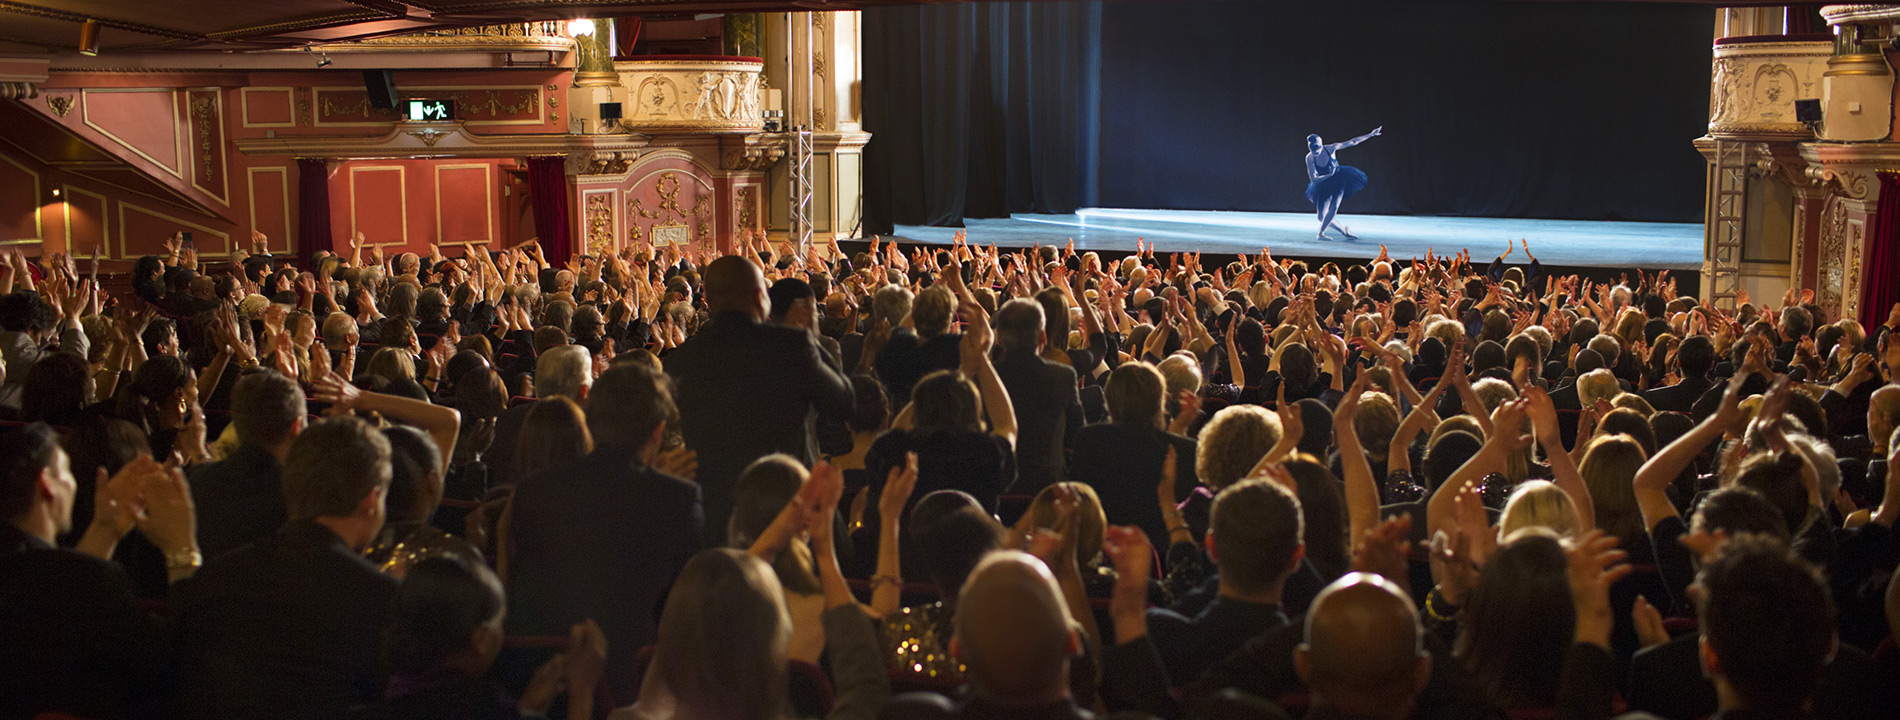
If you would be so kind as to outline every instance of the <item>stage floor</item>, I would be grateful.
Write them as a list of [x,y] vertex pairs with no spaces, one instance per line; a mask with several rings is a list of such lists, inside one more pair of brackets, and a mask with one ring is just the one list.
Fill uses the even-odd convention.
[[[1085,209],[1071,215],[1018,214],[1009,219],[967,219],[968,238],[973,243],[1003,247],[1062,244],[1072,237],[1079,249],[1132,250],[1138,237],[1155,242],[1159,252],[1199,250],[1205,253],[1257,253],[1264,244],[1281,257],[1370,259],[1377,256],[1382,242],[1396,259],[1423,255],[1428,246],[1441,256],[1468,247],[1475,263],[1485,263],[1503,251],[1509,242],[1525,237],[1539,261],[1550,266],[1688,270],[1700,268],[1703,257],[1703,226],[1698,223],[1663,223],[1406,216],[1342,215],[1340,221],[1360,237],[1357,241],[1315,239],[1317,219],[1311,214],[1164,210]],[[957,229],[898,225],[896,235],[904,240],[947,245]],[[1521,251],[1510,259],[1522,263]]]

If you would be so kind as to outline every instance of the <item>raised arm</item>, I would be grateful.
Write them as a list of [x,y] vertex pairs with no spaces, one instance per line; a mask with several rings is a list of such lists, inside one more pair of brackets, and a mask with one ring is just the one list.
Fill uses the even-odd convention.
[[1679,517],[1679,513],[1667,496],[1666,490],[1676,477],[1694,461],[1709,444],[1721,438],[1728,429],[1746,421],[1748,415],[1739,408],[1741,386],[1746,382],[1748,374],[1738,373],[1732,377],[1716,412],[1662,449],[1639,469],[1632,482],[1635,496],[1646,530],[1653,531],[1657,524],[1670,517]]
[[1355,146],[1365,141],[1382,134],[1382,126],[1366,134],[1340,143],[1336,143],[1332,146],[1337,149]]
[[1417,402],[1395,432],[1390,445],[1387,462],[1388,472],[1399,470],[1410,471],[1410,458],[1408,449],[1417,437],[1429,427],[1435,427],[1440,420],[1436,414],[1435,407],[1446,386],[1445,382],[1438,382],[1421,400]]
[[1432,496],[1427,505],[1427,537],[1432,536],[1441,530],[1450,531],[1458,525],[1456,501],[1458,494],[1469,486],[1474,487],[1490,474],[1502,470],[1510,453],[1521,451],[1533,441],[1532,436],[1521,431],[1525,408],[1525,400],[1506,401],[1499,407],[1496,431],[1489,433],[1483,447],[1447,479]]
[[374,412],[418,426],[430,435],[445,460],[453,456],[460,423],[460,412],[452,408],[394,395],[359,390],[338,374],[333,373],[313,384],[310,400],[328,403],[344,411],[357,410]]
[[1522,389],[1537,440],[1541,445],[1552,470],[1554,483],[1569,495],[1581,521],[1581,532],[1595,527],[1594,503],[1577,467],[1563,447],[1560,428],[1554,404],[1545,390],[1529,385]]
[[1349,524],[1349,548],[1357,544],[1367,531],[1377,525],[1379,517],[1379,501],[1377,484],[1368,461],[1359,443],[1353,421],[1360,400],[1370,381],[1370,373],[1360,373],[1342,399],[1334,414],[1334,435],[1337,440],[1344,478],[1345,494]]
[[1016,445],[1017,428],[1012,404],[1007,391],[1002,384],[989,356],[993,338],[986,311],[974,302],[960,303],[959,312],[966,323],[961,343],[962,371],[977,382],[991,427],[991,433],[1006,439],[1012,448]]
[[894,467],[890,470],[878,502],[880,529],[876,570],[872,579],[871,613],[877,617],[882,617],[900,608],[903,583],[900,558],[901,530],[903,511],[915,487],[917,479],[917,454],[907,452],[904,467]]

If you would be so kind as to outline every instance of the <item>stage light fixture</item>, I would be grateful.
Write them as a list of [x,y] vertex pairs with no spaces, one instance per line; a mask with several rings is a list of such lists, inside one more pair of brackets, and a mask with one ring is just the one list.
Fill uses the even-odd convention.
[[590,19],[582,18],[569,21],[567,25],[568,34],[572,37],[587,36],[595,35],[596,27],[594,21]]
[[333,61],[327,54],[327,52],[320,54],[311,46],[304,46],[306,53],[315,57],[316,66],[320,68],[331,65]]
[[99,35],[100,28],[96,20],[88,19],[81,24],[78,48],[79,53],[86,56],[94,56],[98,55]]

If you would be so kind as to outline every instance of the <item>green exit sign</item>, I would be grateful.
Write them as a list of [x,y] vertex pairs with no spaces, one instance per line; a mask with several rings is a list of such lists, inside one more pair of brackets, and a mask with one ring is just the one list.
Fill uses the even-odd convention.
[[450,100],[407,100],[405,118],[410,121],[445,121],[454,119],[454,102]]

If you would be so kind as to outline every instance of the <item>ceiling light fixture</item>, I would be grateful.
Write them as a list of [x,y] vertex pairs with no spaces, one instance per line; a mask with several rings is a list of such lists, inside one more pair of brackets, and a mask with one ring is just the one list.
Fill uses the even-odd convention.
[[567,25],[568,34],[573,37],[577,37],[585,35],[590,36],[595,34],[596,28],[594,21],[590,19],[583,18],[579,19],[571,20]]
[[81,55],[90,56],[96,56],[98,52],[100,26],[95,19],[87,19],[81,24],[78,51]]

